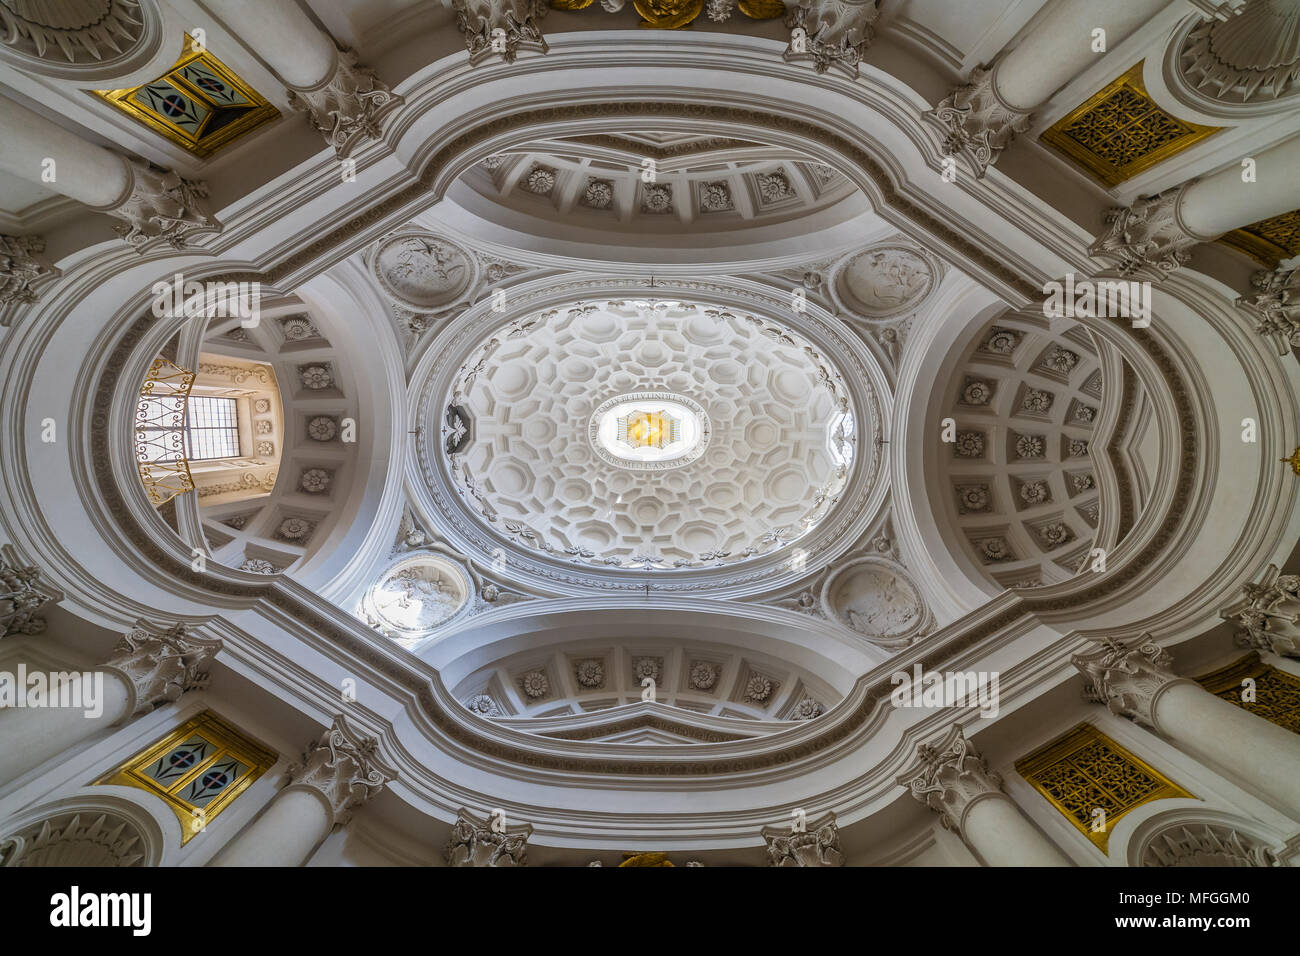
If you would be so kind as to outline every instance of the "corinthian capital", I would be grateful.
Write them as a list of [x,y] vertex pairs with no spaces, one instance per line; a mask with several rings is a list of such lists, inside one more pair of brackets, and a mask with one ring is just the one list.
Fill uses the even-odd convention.
[[945,737],[937,744],[923,744],[917,747],[918,758],[910,768],[896,778],[899,784],[908,788],[913,796],[939,814],[943,826],[965,837],[964,822],[970,807],[979,800],[1002,793],[1002,777],[988,768],[986,761],[965,738],[961,725],[954,724]]
[[769,865],[777,867],[839,867],[844,865],[844,859],[840,848],[838,830],[834,813],[829,812],[796,830],[794,823],[789,830],[778,827],[764,827],[761,832],[770,858]]
[[514,62],[520,49],[533,49],[545,54],[549,49],[537,23],[544,16],[547,8],[543,0],[454,0],[458,28],[465,36],[471,66],[496,52],[507,63]]
[[30,303],[36,301],[35,287],[44,279],[59,275],[59,270],[53,268],[40,255],[45,249],[45,240],[38,235],[16,236],[0,235],[0,305],[15,303]]
[[302,763],[290,767],[291,787],[314,789],[323,797],[331,809],[335,826],[346,826],[355,810],[380,792],[388,782],[396,778],[397,771],[378,759],[378,739],[356,733],[339,714],[320,738],[305,750]]
[[129,702],[128,713],[133,716],[145,713],[163,704],[176,701],[188,690],[205,688],[208,680],[207,668],[222,646],[221,640],[200,638],[188,634],[186,625],[178,624],[166,629],[141,619],[116,645],[113,656],[103,666],[124,677],[133,690],[133,700]]
[[1196,184],[1194,180],[1151,197],[1139,198],[1129,207],[1113,207],[1105,216],[1106,229],[1089,248],[1089,253],[1114,262],[1121,275],[1145,278],[1155,281],[1161,280],[1188,261],[1190,247],[1217,238],[1198,235],[1185,226],[1179,214],[1179,208],[1184,191]]
[[395,94],[367,67],[358,65],[356,52],[341,47],[336,54],[334,69],[322,82],[311,88],[289,88],[290,107],[308,114],[313,125],[336,151],[337,157],[345,157],[360,139],[380,139],[380,120],[390,111],[402,103],[404,98]]
[[141,252],[155,242],[164,242],[177,249],[184,248],[195,233],[220,231],[220,225],[208,212],[202,200],[209,194],[205,183],[185,179],[172,171],[156,168],[145,162],[129,157],[123,157],[131,180],[123,198],[108,206],[90,207],[122,220],[114,229],[131,246]]
[[18,634],[35,635],[45,631],[46,622],[38,612],[48,604],[63,600],[62,592],[40,580],[41,572],[39,568],[24,564],[15,548],[5,544],[0,550],[0,637]]
[[996,162],[1004,148],[1029,125],[1031,112],[1015,109],[1003,100],[998,92],[995,79],[996,69],[976,68],[965,85],[959,87],[924,116],[945,131],[944,148],[951,155],[963,154],[979,179]]
[[1269,565],[1260,581],[1256,583],[1247,582],[1242,587],[1242,597],[1236,602],[1220,611],[1220,616],[1225,620],[1232,621],[1242,626],[1235,636],[1236,645],[1271,652],[1280,656],[1300,657],[1300,575],[1282,575],[1276,565]]
[[851,76],[857,77],[860,62],[874,37],[873,24],[880,15],[879,0],[801,0],[791,7],[784,23],[791,29],[791,39],[783,56],[787,60],[812,59],[816,73],[824,73],[834,65]]
[[1074,655],[1070,660],[1089,680],[1084,694],[1087,699],[1106,704],[1112,713],[1127,717],[1159,731],[1154,715],[1156,702],[1161,694],[1171,686],[1192,682],[1175,674],[1170,668],[1172,657],[1168,652],[1154,643],[1150,634],[1144,634],[1126,645],[1107,638],[1098,649]]
[[495,811],[491,820],[480,819],[465,809],[460,809],[443,856],[451,867],[509,867],[526,865],[526,842],[532,831],[531,824],[508,825],[500,811]]
[[1300,344],[1300,269],[1283,269],[1279,267],[1273,271],[1258,271],[1253,274],[1251,284],[1255,291],[1253,295],[1240,297],[1236,303],[1253,313],[1258,321],[1256,331],[1272,340],[1281,356]]

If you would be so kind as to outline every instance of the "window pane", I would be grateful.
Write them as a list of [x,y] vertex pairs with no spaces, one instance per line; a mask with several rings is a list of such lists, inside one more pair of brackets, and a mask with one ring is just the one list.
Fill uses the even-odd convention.
[[192,397],[188,400],[186,434],[186,457],[191,461],[238,457],[239,453],[238,426],[235,398]]

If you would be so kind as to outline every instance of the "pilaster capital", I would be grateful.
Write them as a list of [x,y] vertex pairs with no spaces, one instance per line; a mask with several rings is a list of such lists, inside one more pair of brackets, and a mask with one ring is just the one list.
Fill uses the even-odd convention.
[[444,850],[444,856],[449,865],[455,867],[509,867],[526,865],[527,840],[533,829],[530,824],[506,825],[504,817],[494,816],[492,820],[480,819],[462,807],[459,811],[448,842]]
[[1271,652],[1280,656],[1300,657],[1300,575],[1282,575],[1276,565],[1269,565],[1259,582],[1242,584],[1242,598],[1220,611],[1220,618],[1242,625],[1233,639],[1238,646]]
[[1189,261],[1191,247],[1218,237],[1196,234],[1185,225],[1179,212],[1184,194],[1199,182],[1192,180],[1153,196],[1137,198],[1130,207],[1112,207],[1105,216],[1106,227],[1089,248],[1090,254],[1113,262],[1122,276],[1159,281]]
[[220,232],[221,226],[208,212],[203,201],[208,195],[207,185],[200,181],[184,179],[179,174],[131,157],[122,156],[129,178],[129,183],[121,198],[110,205],[88,207],[124,221],[114,227],[115,232],[140,253],[155,242],[164,242],[176,249],[184,249],[195,233]]
[[465,37],[471,66],[496,52],[507,63],[514,62],[520,49],[532,49],[544,54],[549,50],[538,23],[548,8],[543,0],[453,0],[458,29]]
[[46,627],[46,621],[39,613],[47,604],[60,602],[64,596],[61,591],[40,580],[41,572],[39,568],[24,563],[16,549],[7,544],[0,548],[0,637],[18,634],[33,635],[42,633]]
[[829,812],[798,829],[793,827],[789,830],[777,827],[766,827],[761,830],[770,860],[769,865],[776,867],[839,867],[844,865],[844,858],[840,849],[838,829],[834,812]]
[[186,691],[205,688],[209,677],[206,670],[222,646],[221,640],[196,637],[187,633],[187,625],[179,623],[167,628],[141,620],[123,636],[115,647],[114,654],[103,666],[124,678],[131,690],[127,713],[132,716],[146,713],[163,704],[177,701]]
[[966,837],[964,826],[968,811],[978,800],[993,796],[1003,796],[1001,775],[988,768],[985,758],[977,752],[966,738],[960,725],[954,724],[943,739],[936,744],[920,744],[917,749],[917,759],[909,769],[896,778],[899,784],[908,788],[913,796],[939,814],[943,826]]
[[381,136],[381,118],[405,101],[379,79],[373,70],[357,63],[357,53],[347,48],[338,48],[333,69],[318,85],[308,88],[290,87],[288,101],[291,107],[308,115],[312,124],[340,158],[346,157],[360,140],[378,140]]
[[977,178],[981,178],[1017,134],[1024,132],[1030,124],[1032,111],[1016,109],[1002,99],[996,87],[996,67],[974,69],[967,83],[957,88],[934,109],[924,114],[926,119],[939,126],[944,132],[944,148],[949,155],[963,155],[971,166]]
[[801,0],[790,6],[784,23],[792,32],[784,57],[786,61],[811,59],[816,72],[821,75],[834,66],[852,77],[858,76],[860,63],[875,35],[873,25],[880,15],[879,0]]
[[304,751],[302,762],[289,767],[290,788],[315,790],[330,808],[333,826],[346,826],[355,810],[382,791],[386,784],[396,778],[398,772],[378,758],[378,739],[360,734],[351,728],[343,715],[337,715],[328,729]]
[[1236,304],[1252,313],[1257,321],[1256,331],[1273,341],[1279,355],[1285,355],[1300,344],[1300,269],[1286,269],[1279,267],[1273,271],[1261,270],[1254,273],[1251,280],[1253,294],[1237,298]]
[[1162,732],[1154,716],[1157,700],[1171,686],[1194,683],[1174,673],[1171,668],[1172,656],[1153,641],[1150,634],[1145,634],[1126,644],[1107,637],[1096,650],[1073,655],[1071,661],[1088,679],[1085,694],[1086,699],[1106,704],[1110,711]]
[[12,303],[31,303],[37,300],[36,289],[44,280],[58,276],[60,271],[49,264],[40,254],[44,252],[46,245],[44,238],[38,235],[14,236],[0,235],[0,306]]

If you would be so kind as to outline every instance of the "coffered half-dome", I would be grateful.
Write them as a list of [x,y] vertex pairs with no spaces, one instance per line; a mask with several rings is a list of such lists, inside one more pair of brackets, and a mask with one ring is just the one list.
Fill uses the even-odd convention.
[[571,563],[612,569],[667,570],[729,565],[791,547],[833,511],[851,472],[864,431],[869,442],[874,425],[859,417],[836,366],[797,332],[769,318],[677,300],[602,300],[547,310],[497,330],[469,354],[454,380],[440,418],[424,425],[441,433],[441,460],[464,503],[500,546],[541,553]]
[[866,198],[841,171],[793,150],[740,139],[681,134],[658,137],[621,133],[579,136],[543,141],[490,156],[463,174],[447,194],[439,215],[458,229],[494,240],[547,237],[568,243],[614,243],[619,246],[651,246],[669,234],[677,245],[705,250],[734,245],[748,247],[798,236],[844,244],[879,225]]

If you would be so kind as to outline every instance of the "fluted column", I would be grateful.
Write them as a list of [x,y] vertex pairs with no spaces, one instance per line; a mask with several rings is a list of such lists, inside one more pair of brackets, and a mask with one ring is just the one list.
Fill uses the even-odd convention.
[[1140,198],[1128,207],[1114,207],[1106,214],[1106,227],[1089,249],[1091,254],[1114,262],[1121,273],[1160,280],[1187,262],[1193,245],[1213,240],[1234,229],[1296,209],[1300,204],[1300,177],[1294,173],[1300,166],[1300,137],[1296,137],[1254,156],[1255,172],[1252,180],[1243,182],[1243,168],[1235,161],[1217,173],[1175,187],[1153,196]]
[[338,46],[307,17],[296,3],[271,3],[264,0],[210,0],[209,6],[229,24],[239,29],[240,39],[264,59],[287,85],[291,107],[308,114],[312,123],[341,158],[347,155],[361,140],[381,138],[380,119],[403,101],[369,69],[358,64],[356,54]]
[[[206,686],[208,666],[222,646],[220,640],[189,636],[183,623],[165,629],[142,620],[117,643],[112,657],[95,671],[75,676],[80,685],[79,698],[62,702],[63,706],[21,706],[0,708],[0,783],[8,782],[104,728],[178,700],[186,691]],[[86,700],[87,685],[102,682],[102,692],[95,701]],[[25,695],[30,685],[16,689]],[[49,674],[43,678],[52,684]]]
[[1130,718],[1219,765],[1230,777],[1253,787],[1293,814],[1300,814],[1300,737],[1216,696],[1193,681],[1177,676],[1170,668],[1172,657],[1146,634],[1127,644],[1109,640],[1096,650],[1076,655],[1071,660],[1088,679],[1086,697],[1105,704],[1112,712]]
[[346,826],[355,810],[377,794],[396,776],[396,771],[380,761],[377,755],[378,739],[357,734],[339,714],[320,739],[307,747],[301,764],[290,767],[290,784],[279,792],[260,816],[221,850],[210,866],[300,866],[317,846],[336,826]]
[[137,251],[157,240],[183,248],[196,231],[219,231],[220,225],[210,216],[201,200],[207,195],[206,186],[87,141],[12,100],[0,96],[0,169],[55,191],[122,221],[113,229]]
[[1069,866],[1073,863],[1034,826],[1002,789],[1002,776],[988,769],[986,761],[965,738],[961,727],[955,723],[945,738],[936,745],[924,744],[918,747],[918,761],[896,780],[939,815],[944,828],[957,832],[986,866]]
[[946,131],[945,147],[950,154],[963,154],[980,178],[1015,136],[1029,127],[1032,112],[1101,55],[1093,50],[1093,29],[1102,28],[1106,33],[1106,49],[1112,49],[1167,5],[1167,0],[1058,0],[1018,46],[1000,58],[991,69],[974,69],[968,82],[951,94],[926,116]]

